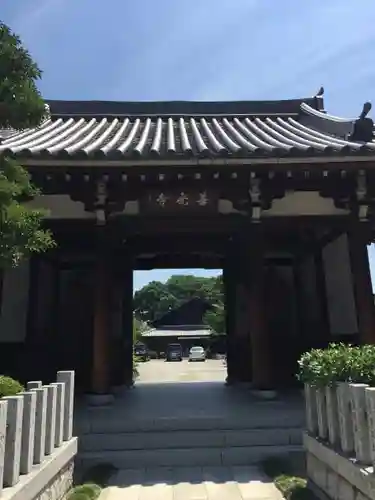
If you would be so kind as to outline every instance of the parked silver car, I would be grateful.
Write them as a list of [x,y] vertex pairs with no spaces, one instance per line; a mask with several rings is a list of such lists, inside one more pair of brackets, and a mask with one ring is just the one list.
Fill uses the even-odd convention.
[[200,346],[192,346],[189,352],[189,362],[196,361],[205,361],[206,359],[206,353],[204,348]]

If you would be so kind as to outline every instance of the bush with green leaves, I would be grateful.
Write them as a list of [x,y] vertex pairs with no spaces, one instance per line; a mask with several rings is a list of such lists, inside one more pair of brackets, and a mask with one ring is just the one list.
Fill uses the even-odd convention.
[[18,394],[23,391],[24,391],[24,387],[16,380],[10,377],[4,375],[0,375],[0,398],[9,396],[13,396]]
[[137,356],[133,355],[133,381],[134,381],[139,377],[139,373],[138,366],[140,362],[140,360]]
[[261,466],[266,475],[272,479],[275,485],[282,494],[285,500],[315,500],[313,493],[308,488],[306,478],[295,475],[295,468],[288,456],[269,456],[261,462]]
[[88,483],[89,484],[83,484],[75,487],[69,492],[67,496],[67,500],[96,500],[99,496],[101,492],[101,487],[96,484],[92,484]]
[[284,475],[279,475],[281,476],[276,477],[274,481],[275,486],[279,489],[285,499],[286,500],[311,500],[315,499],[312,492],[307,488],[307,480],[301,477]]
[[300,381],[317,387],[321,387],[334,384],[338,382],[342,382],[375,384],[375,345],[352,346],[341,343],[333,343],[326,349],[314,349],[303,354],[298,362],[299,366],[299,370],[297,376]]

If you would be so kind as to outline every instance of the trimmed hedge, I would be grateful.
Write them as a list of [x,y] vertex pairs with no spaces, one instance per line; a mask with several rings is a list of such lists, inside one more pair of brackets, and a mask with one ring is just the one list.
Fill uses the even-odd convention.
[[4,375],[0,375],[0,398],[10,396],[12,396],[16,395],[25,390],[21,383],[16,380],[10,377]]
[[298,362],[299,366],[297,377],[302,383],[306,383],[318,387],[328,386],[338,382],[359,383],[365,383],[371,385],[375,385],[375,345],[352,346],[341,343],[331,343],[327,349],[314,349],[303,354]]

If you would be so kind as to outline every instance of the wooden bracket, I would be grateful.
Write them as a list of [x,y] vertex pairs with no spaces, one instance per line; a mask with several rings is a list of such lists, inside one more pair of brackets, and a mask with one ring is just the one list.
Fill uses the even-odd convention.
[[250,180],[249,194],[251,201],[251,206],[252,210],[251,215],[253,222],[259,223],[260,221],[262,211],[261,198],[261,180],[251,175]]
[[365,222],[368,220],[369,210],[369,206],[367,202],[367,182],[366,173],[364,170],[360,170],[357,175],[356,197],[358,205],[358,217],[361,222]]
[[106,224],[107,217],[106,208],[108,196],[106,183],[102,180],[97,182],[96,189],[96,194],[95,211],[96,221],[97,225],[101,225],[101,226]]

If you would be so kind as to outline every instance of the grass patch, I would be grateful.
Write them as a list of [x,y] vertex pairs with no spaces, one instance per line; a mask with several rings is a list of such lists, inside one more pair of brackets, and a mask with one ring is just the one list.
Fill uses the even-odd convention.
[[110,479],[117,470],[115,466],[109,463],[101,463],[87,469],[82,476],[82,484],[76,485],[72,489],[66,496],[66,500],[97,500],[103,488],[107,487]]
[[67,500],[96,500],[99,496],[101,492],[102,488],[97,484],[93,484],[87,483],[89,484],[84,484],[76,486],[69,492],[67,496]]
[[266,475],[270,477],[273,481],[286,500],[316,500],[316,498],[312,492],[307,488],[307,480],[304,478],[293,474],[293,467],[287,457],[269,457],[261,463],[262,468]]

